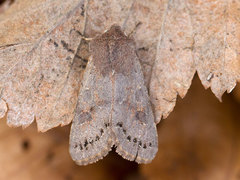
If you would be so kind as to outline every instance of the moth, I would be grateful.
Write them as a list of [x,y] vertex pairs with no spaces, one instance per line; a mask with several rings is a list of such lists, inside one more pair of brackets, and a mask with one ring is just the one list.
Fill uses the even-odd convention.
[[148,163],[152,161],[158,150],[158,142],[156,126],[149,98],[147,89],[144,83],[144,79],[139,60],[135,50],[135,41],[124,34],[119,26],[113,25],[109,30],[93,39],[90,44],[91,57],[84,73],[77,104],[75,112],[75,116],[71,127],[70,138],[70,145],[69,149],[72,159],[79,165],[86,165],[97,161],[107,155],[114,145],[116,148],[116,152],[126,159],[140,163]]

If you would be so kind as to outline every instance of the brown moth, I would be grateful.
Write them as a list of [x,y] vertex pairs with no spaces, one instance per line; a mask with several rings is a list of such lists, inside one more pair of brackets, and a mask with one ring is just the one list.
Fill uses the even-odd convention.
[[144,83],[144,79],[140,63],[135,51],[135,42],[124,34],[119,26],[113,25],[108,31],[92,40],[90,44],[90,48],[92,56],[86,68],[80,90],[74,119],[71,127],[70,140],[70,153],[73,160],[80,165],[86,165],[97,161],[107,155],[114,144],[116,147],[116,152],[126,159],[140,163],[150,163],[155,156],[158,150],[158,142],[156,126],[154,122],[154,118],[150,103],[147,89]]

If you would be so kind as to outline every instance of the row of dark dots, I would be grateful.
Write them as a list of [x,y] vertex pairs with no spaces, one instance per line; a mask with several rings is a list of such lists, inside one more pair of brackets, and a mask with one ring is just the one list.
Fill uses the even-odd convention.
[[[74,53],[74,50],[69,48],[69,44],[67,43],[63,40],[61,40],[61,43],[64,49],[65,49],[69,52]],[[70,32],[71,33],[73,31],[77,32],[79,36],[83,37],[81,36],[83,36],[81,32],[75,29],[71,29]],[[57,47],[59,46],[57,42],[52,40],[50,37],[49,42],[53,42],[54,46]],[[85,5],[81,6],[82,13],[84,13],[85,9],[84,11],[84,6]],[[78,19],[77,21],[79,21]]]
[[[133,139],[133,140],[131,139],[133,138],[129,135],[128,134],[127,139],[130,143],[131,141],[132,140],[133,142],[133,143],[137,143],[138,142],[139,147],[143,147],[145,150],[147,147],[147,145],[145,142],[142,146],[142,142],[140,139],[139,142],[135,136]],[[126,129],[123,128],[123,123],[122,122],[118,122],[117,125],[118,127],[122,128],[123,133],[126,135]],[[152,143],[150,142],[148,145],[150,147],[152,147]]]
[[[83,150],[85,148],[87,150],[88,150],[88,146],[87,148],[88,144],[89,144],[93,145],[94,141],[97,142],[99,139],[100,141],[100,138],[103,134],[104,133],[104,129],[101,128],[100,131],[100,136],[98,135],[96,135],[95,140],[88,141],[87,142],[87,138],[85,141],[83,147],[81,143],[79,145],[80,150]],[[105,126],[106,128],[110,126],[110,123],[105,123]],[[76,149],[78,147],[77,143],[74,147]]]
[[[64,40],[61,40],[61,45],[62,43],[63,48],[69,52],[74,53],[74,50],[69,48],[68,42],[67,44]],[[55,47],[58,47],[60,45],[55,41],[51,40],[53,39],[48,39],[50,40],[48,41],[53,43]]]

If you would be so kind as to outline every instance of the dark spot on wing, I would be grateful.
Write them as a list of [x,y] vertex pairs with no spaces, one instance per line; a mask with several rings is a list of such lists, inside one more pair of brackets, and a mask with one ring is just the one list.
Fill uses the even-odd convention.
[[131,136],[127,136],[127,139],[130,143],[131,141]]
[[88,121],[88,122],[92,120],[92,117],[90,113],[88,112],[82,112],[79,117],[80,124],[81,123],[83,123]]
[[84,146],[85,147],[87,147],[88,143],[87,139],[86,141],[85,139]]
[[133,140],[134,143],[137,143],[137,139],[135,137]]
[[145,150],[147,148],[146,144],[144,144],[143,147]]
[[146,121],[146,114],[145,113],[141,111],[137,111],[135,115],[136,119],[143,123],[147,122]]
[[117,125],[117,126],[122,127],[123,125],[123,123],[122,122],[118,122]]
[[97,134],[95,141],[98,141],[100,138]]
[[91,140],[89,142],[92,146],[94,141],[92,140]]
[[104,131],[101,127],[100,131],[101,135],[105,132]]
[[82,144],[80,142],[79,146],[80,150],[83,150]]
[[139,147],[142,147],[142,143],[143,142],[139,141]]
[[110,123],[105,123],[105,126],[106,128],[110,126]]

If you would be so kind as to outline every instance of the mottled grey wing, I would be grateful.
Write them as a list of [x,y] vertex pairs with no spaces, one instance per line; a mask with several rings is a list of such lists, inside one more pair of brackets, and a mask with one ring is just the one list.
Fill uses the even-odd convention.
[[[120,74],[116,74],[114,84],[114,99],[112,121],[112,129],[116,136],[116,143],[117,148],[116,150],[120,155],[129,160],[134,160],[139,163],[148,163],[152,161],[156,154],[158,150],[158,142],[156,126],[154,122],[154,118],[147,90],[145,86],[140,64],[136,55],[134,59],[129,60],[133,62],[133,67],[131,71],[128,75]],[[128,61],[126,58],[125,62]]]
[[76,163],[80,165],[84,165],[92,163],[104,157],[110,151],[112,146],[114,142],[113,135],[110,127],[111,113],[112,87],[112,83],[108,77],[102,77],[95,68],[91,61],[90,61],[85,71],[79,95],[74,119],[71,127],[70,138],[70,153],[72,158]]

